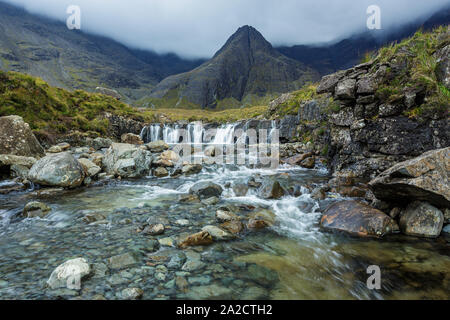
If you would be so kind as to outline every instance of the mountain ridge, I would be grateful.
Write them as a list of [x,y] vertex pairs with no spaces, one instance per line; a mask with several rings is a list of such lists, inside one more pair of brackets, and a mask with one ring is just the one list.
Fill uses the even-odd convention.
[[248,96],[253,95],[260,97],[270,93],[282,93],[298,89],[307,82],[318,80],[319,74],[311,68],[306,67],[302,63],[286,57],[280,53],[253,27],[247,25],[239,28],[215,54],[212,58],[195,69],[185,73],[168,77],[159,83],[152,91],[150,97],[158,99],[177,97],[177,105],[190,103],[205,108],[216,108],[218,101],[225,99],[233,99],[240,102]]

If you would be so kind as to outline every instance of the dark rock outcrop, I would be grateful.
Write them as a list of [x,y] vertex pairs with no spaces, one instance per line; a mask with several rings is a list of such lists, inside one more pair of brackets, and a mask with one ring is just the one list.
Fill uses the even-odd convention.
[[409,202],[417,200],[426,201],[436,206],[450,208],[450,183],[449,179],[450,173],[450,148],[429,151],[418,157],[404,162],[399,163],[381,174],[373,180],[369,184],[374,194],[378,199],[388,201],[397,201]]

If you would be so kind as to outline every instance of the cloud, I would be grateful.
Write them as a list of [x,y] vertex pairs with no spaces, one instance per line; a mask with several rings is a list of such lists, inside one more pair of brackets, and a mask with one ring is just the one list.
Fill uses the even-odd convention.
[[82,14],[82,30],[96,34],[108,36],[131,47],[154,50],[159,53],[174,52],[185,57],[211,57],[235,30],[242,25],[253,25],[274,45],[289,45],[327,42],[365,30],[367,17],[366,10],[369,5],[376,4],[381,8],[382,28],[386,30],[431,14],[449,2],[449,0],[282,0],[99,0],[3,0],[10,3],[22,6],[30,12],[42,14],[63,21],[67,19],[66,9],[70,5],[80,5]]

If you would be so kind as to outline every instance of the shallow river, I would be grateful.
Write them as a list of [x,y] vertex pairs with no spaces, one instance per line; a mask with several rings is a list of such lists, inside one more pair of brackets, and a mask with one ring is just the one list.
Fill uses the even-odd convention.
[[[136,181],[122,181],[66,192],[61,195],[38,199],[31,191],[0,197],[0,299],[45,299],[68,298],[95,299],[120,299],[123,288],[136,287],[144,290],[143,299],[427,299],[450,299],[450,249],[445,239],[427,240],[395,235],[382,240],[353,238],[345,235],[324,232],[319,228],[320,210],[339,198],[334,195],[320,203],[312,199],[304,187],[300,197],[287,196],[279,200],[265,200],[258,198],[254,189],[245,197],[236,197],[227,183],[245,182],[251,177],[275,176],[286,186],[319,184],[327,181],[327,172],[294,168],[281,168],[277,170],[250,169],[233,167],[224,168],[210,167],[197,176],[163,179],[149,178]],[[276,213],[277,225],[262,231],[246,232],[233,241],[217,242],[210,246],[180,250],[173,246],[155,246],[156,240],[169,237],[175,241],[180,237],[200,231],[204,225],[218,225],[214,215],[220,207],[227,207],[236,214],[243,216],[256,209],[268,209]],[[66,289],[51,290],[45,284],[53,270],[64,261],[83,256],[93,265],[94,275],[83,281],[81,292]],[[219,203],[212,205],[178,202],[179,195],[186,194],[194,183],[202,180],[216,182],[226,189]],[[45,218],[22,219],[18,217],[25,204],[33,200],[44,201],[53,211]],[[130,252],[138,257],[139,263],[121,271],[108,268],[108,257]],[[167,229],[163,235],[152,238],[136,231],[148,219],[165,223]],[[381,290],[371,290],[366,286],[369,265],[378,265],[381,269]],[[106,220],[88,225],[83,218],[92,213],[104,216]],[[181,269],[186,261],[193,261],[189,269]]]

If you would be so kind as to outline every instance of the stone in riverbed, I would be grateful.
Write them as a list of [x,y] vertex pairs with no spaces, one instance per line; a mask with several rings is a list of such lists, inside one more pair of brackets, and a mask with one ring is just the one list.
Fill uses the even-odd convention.
[[142,289],[138,288],[126,288],[122,290],[121,295],[122,299],[129,300],[136,300],[141,299],[144,293],[144,292]]
[[184,165],[182,169],[182,173],[185,175],[191,175],[200,173],[202,170],[202,165],[198,164],[186,164],[188,165]]
[[296,165],[300,165],[301,162],[310,157],[314,154],[311,153],[305,153],[301,154],[298,154],[292,157],[283,160],[284,163],[295,166]]
[[88,177],[94,177],[99,173],[101,172],[101,168],[89,160],[84,158],[80,158],[78,161],[83,167]]
[[268,179],[268,180],[264,181],[264,182],[259,191],[259,197],[263,198],[264,199],[278,199],[282,197],[285,193],[279,182]]
[[4,117],[0,117],[0,154],[6,154],[19,156],[39,158],[45,156],[44,150],[32,132],[28,124],[24,122],[23,118],[18,116],[6,116]]
[[154,171],[154,175],[157,177],[161,177],[159,178],[166,177],[170,174],[169,173],[164,167],[159,167]]
[[382,212],[358,201],[341,201],[333,204],[326,209],[321,219],[321,226],[326,229],[333,230],[342,231],[363,237],[381,237],[392,232],[397,229],[397,227],[394,220]]
[[46,216],[51,210],[52,209],[45,204],[41,202],[34,201],[32,202],[28,202],[23,211],[23,216],[30,218],[38,217],[42,218]]
[[315,166],[315,157],[313,156],[311,157],[309,157],[302,161],[301,160],[300,166],[304,168],[311,169],[313,169]]
[[144,234],[153,236],[160,235],[164,233],[165,229],[164,225],[159,223],[160,224],[153,224],[148,226],[142,231],[143,233]]
[[450,186],[449,182],[450,168],[450,147],[427,152],[418,157],[395,165],[381,174],[369,183],[369,185],[377,199],[387,201],[425,201],[438,207],[443,207],[450,208]]
[[29,172],[29,179],[35,183],[46,186],[52,186],[68,188],[74,188],[81,185],[85,177],[85,173],[81,164],[68,152],[64,152],[46,156],[37,161],[32,167]]
[[169,145],[163,141],[159,140],[161,141],[157,141],[151,142],[145,145],[149,151],[150,151],[153,153],[160,153],[164,151],[169,149]]
[[201,232],[191,235],[180,241],[179,245],[178,246],[183,249],[184,248],[192,246],[202,246],[209,245],[213,243],[213,239],[211,235],[206,231],[201,231]]
[[443,213],[438,209],[427,203],[416,201],[407,206],[407,208],[401,213],[399,226],[402,232],[407,235],[430,238],[435,238],[439,236],[442,230],[444,221]]
[[206,265],[206,264],[199,260],[189,260],[181,267],[182,271],[191,272],[197,271],[203,269]]
[[140,263],[140,260],[138,254],[134,252],[129,252],[115,256],[111,257],[108,260],[110,268],[115,269],[121,269],[129,267],[134,266]]
[[204,300],[217,299],[222,300],[231,299],[233,295],[233,290],[230,288],[224,287],[214,284],[211,285],[191,287],[186,295],[187,299],[194,300]]
[[196,184],[189,190],[189,194],[194,194],[198,196],[200,199],[204,199],[212,197],[220,197],[223,191],[222,187],[212,182],[200,182]]
[[201,201],[204,205],[211,206],[212,206],[218,203],[221,200],[218,197],[214,196],[215,197],[210,197],[205,199]]
[[228,211],[220,210],[219,209],[216,213],[216,219],[220,222],[225,222],[235,220],[239,220],[239,217],[233,213]]
[[244,226],[241,221],[235,220],[230,220],[232,221],[227,221],[221,224],[220,227],[229,232],[233,234],[237,234],[243,231],[244,227]]
[[202,228],[202,231],[206,231],[207,232],[212,236],[213,240],[222,241],[230,240],[234,238],[235,236],[215,226],[210,225]]
[[50,277],[47,282],[51,289],[66,288],[74,290],[79,290],[81,289],[80,285],[83,278],[87,276],[91,273],[91,268],[86,259],[82,258],[75,259],[69,260],[58,266],[52,273]]

